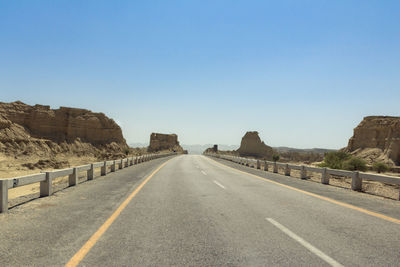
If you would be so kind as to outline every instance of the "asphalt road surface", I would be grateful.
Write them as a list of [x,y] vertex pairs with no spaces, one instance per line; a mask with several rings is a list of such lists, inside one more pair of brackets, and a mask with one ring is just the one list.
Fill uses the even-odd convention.
[[396,201],[377,198],[343,189],[252,169],[228,162],[195,155],[183,155],[148,162],[130,167],[58,192],[50,197],[38,199],[11,209],[8,214],[0,215],[0,266],[7,266],[77,266],[284,266],[400,266],[400,204]]

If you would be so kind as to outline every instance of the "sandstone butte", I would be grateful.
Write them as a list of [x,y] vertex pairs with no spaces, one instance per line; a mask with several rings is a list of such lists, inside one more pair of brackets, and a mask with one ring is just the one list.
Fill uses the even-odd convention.
[[272,159],[272,155],[274,154],[274,150],[269,146],[264,143],[260,138],[257,131],[249,131],[242,137],[241,144],[238,150],[236,151],[238,152],[240,156],[245,156],[243,157],[249,156],[259,158]]
[[156,152],[166,150],[178,152],[184,152],[183,148],[180,145],[178,140],[178,136],[175,134],[170,134],[152,133],[150,136],[150,144],[148,148],[148,152]]
[[364,118],[358,126],[354,130],[354,134],[350,139],[347,146],[346,151],[364,159],[369,163],[377,162],[381,161],[393,166],[394,165],[400,165],[400,117],[382,116],[369,116]]
[[123,153],[128,147],[123,137],[121,128],[111,119],[107,117],[102,113],[95,113],[88,110],[75,108],[61,107],[58,109],[52,109],[48,106],[40,105],[31,106],[18,101],[11,103],[0,103],[0,152],[9,155],[29,155],[33,154],[47,156],[58,153],[71,153],[77,155],[91,154],[97,156],[102,153]]

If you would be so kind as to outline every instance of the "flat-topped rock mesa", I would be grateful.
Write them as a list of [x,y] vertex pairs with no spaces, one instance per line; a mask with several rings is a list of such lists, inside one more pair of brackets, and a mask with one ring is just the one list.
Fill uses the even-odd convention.
[[253,132],[248,132],[242,137],[240,148],[236,151],[238,152],[240,156],[245,156],[243,157],[250,156],[260,158],[272,159],[272,155],[274,154],[274,150],[269,146],[264,143],[260,138],[257,131],[251,131]]
[[148,152],[156,152],[166,150],[174,151],[179,152],[183,152],[183,148],[180,145],[178,140],[178,136],[175,134],[170,134],[152,133],[150,137],[150,144],[148,148]]
[[347,148],[344,150],[365,159],[369,163],[381,161],[391,165],[400,165],[400,117],[382,116],[369,116],[364,118],[362,122],[354,129],[354,134],[350,139]]
[[25,153],[44,152],[40,150],[46,150],[56,152],[73,152],[76,150],[85,153],[86,148],[90,150],[91,146],[108,150],[121,152],[128,147],[123,137],[121,128],[111,119],[107,117],[102,113],[95,113],[85,109],[70,108],[64,107],[57,109],[52,109],[48,106],[40,105],[31,106],[18,101],[11,103],[0,103],[0,152],[11,152],[24,151]]
[[67,141],[72,142],[79,137],[82,141],[94,144],[105,144],[113,142],[123,144],[127,144],[123,137],[121,128],[111,119],[107,117],[102,113],[95,113],[85,109],[62,107],[58,109],[50,109],[50,106],[39,105],[31,106],[18,101],[13,103],[0,103],[0,115],[5,119],[9,120],[8,126],[10,126],[10,122],[20,125],[29,131],[30,136],[43,139],[48,139],[57,142]]

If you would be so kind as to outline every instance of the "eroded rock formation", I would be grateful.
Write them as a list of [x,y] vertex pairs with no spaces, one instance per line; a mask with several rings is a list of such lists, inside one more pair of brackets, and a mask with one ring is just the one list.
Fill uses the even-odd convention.
[[46,155],[53,153],[95,154],[110,153],[121,153],[128,148],[120,127],[111,119],[107,117],[102,113],[95,113],[88,110],[62,107],[58,109],[52,109],[48,106],[39,105],[31,106],[18,101],[11,103],[0,103],[0,152],[11,155],[21,153],[25,155],[29,154]]
[[262,158],[271,159],[273,154],[274,154],[274,150],[270,147],[265,144],[260,138],[257,131],[252,131],[254,132],[248,132],[242,137],[240,148],[236,151],[238,152],[240,156],[245,156],[243,157],[250,156],[260,158]]
[[183,148],[180,145],[178,140],[178,136],[175,134],[170,134],[152,133],[150,137],[150,144],[148,148],[149,153],[150,152],[156,152],[166,150],[174,151],[179,152],[183,152]]
[[370,116],[364,118],[362,122],[354,129],[354,135],[350,139],[346,151],[363,158],[369,163],[381,161],[391,165],[400,165],[400,117],[380,116]]

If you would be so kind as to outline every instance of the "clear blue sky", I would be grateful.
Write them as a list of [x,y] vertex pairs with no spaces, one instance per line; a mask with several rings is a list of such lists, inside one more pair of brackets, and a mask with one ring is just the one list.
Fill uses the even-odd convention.
[[66,106],[85,108],[104,113],[113,118],[122,126],[127,142],[148,142],[151,132],[178,133],[181,144],[207,143],[238,144],[246,131],[257,130],[268,145],[276,146],[341,148],[346,145],[355,126],[367,115],[400,115],[400,1],[301,0],[295,1],[185,1],[39,1],[0,1],[0,86],[2,103],[20,100],[29,104],[48,104],[55,108]]

